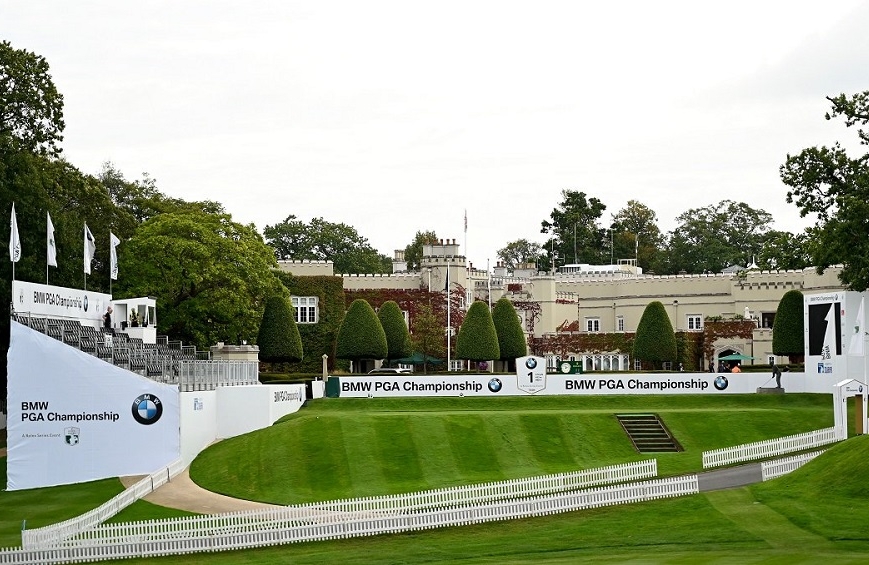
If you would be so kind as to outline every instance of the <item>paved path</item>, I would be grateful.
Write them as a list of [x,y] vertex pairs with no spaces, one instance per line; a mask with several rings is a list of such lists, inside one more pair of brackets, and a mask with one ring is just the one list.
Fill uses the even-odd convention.
[[[162,506],[203,514],[212,514],[281,507],[279,506],[229,497],[203,489],[194,483],[189,476],[187,468],[182,473],[144,498],[148,502]],[[130,487],[143,477],[125,477],[121,479],[125,487]]]
[[760,462],[751,464],[744,465],[717,470],[698,473],[698,484],[700,492],[727,489],[744,486],[762,481],[762,470]]

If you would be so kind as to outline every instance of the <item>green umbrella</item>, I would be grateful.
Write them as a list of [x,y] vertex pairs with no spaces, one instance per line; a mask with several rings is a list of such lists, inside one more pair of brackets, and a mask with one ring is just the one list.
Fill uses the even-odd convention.
[[736,353],[737,354],[732,354],[720,357],[717,359],[724,361],[735,361],[752,360],[756,358],[748,356],[742,354]]
[[443,363],[443,360],[430,356],[424,355],[419,352],[414,352],[411,356],[392,360],[400,364],[417,365],[425,363],[434,364],[439,364]]

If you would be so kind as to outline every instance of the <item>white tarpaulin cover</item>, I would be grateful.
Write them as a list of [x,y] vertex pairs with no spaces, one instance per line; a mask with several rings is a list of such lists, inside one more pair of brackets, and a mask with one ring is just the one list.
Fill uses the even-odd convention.
[[14,490],[76,483],[118,476],[150,474],[180,457],[180,421],[179,392],[176,386],[160,384],[98,359],[20,324],[12,320],[8,358],[8,392],[7,489]]

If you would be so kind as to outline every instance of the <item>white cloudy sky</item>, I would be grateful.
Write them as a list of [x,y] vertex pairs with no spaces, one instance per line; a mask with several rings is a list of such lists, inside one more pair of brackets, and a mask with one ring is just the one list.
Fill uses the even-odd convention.
[[260,230],[293,214],[306,221],[314,217],[351,224],[383,254],[405,246],[421,228],[466,245],[468,258],[481,268],[508,241],[523,238],[541,242],[540,223],[559,202],[561,189],[582,190],[606,203],[605,221],[633,198],[655,209],[663,232],[674,229],[677,214],[729,198],[775,214],[776,228],[799,232],[808,223],[786,199],[777,171],[787,154],[814,145],[854,139],[840,122],[825,122],[826,96],[869,90],[869,3],[858,1],[646,1],[580,2],[314,0],[310,1],[94,1],[0,0],[0,38],[46,57],[57,87],[65,95],[65,157],[86,173],[97,173],[108,159],[132,179],[149,172],[164,193],[190,200],[219,200],[238,222],[255,223]]

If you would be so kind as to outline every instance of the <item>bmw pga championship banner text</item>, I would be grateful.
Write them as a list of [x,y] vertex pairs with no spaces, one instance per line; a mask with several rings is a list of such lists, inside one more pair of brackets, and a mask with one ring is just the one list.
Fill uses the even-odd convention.
[[102,317],[107,307],[111,302],[111,295],[76,289],[19,281],[12,281],[12,308],[14,312],[43,317],[72,318],[83,321],[88,320],[93,321],[95,326],[102,326]]
[[8,364],[7,490],[15,490],[76,483],[112,477],[149,474],[180,458],[180,415],[178,387],[157,383],[68,346],[12,320]]

